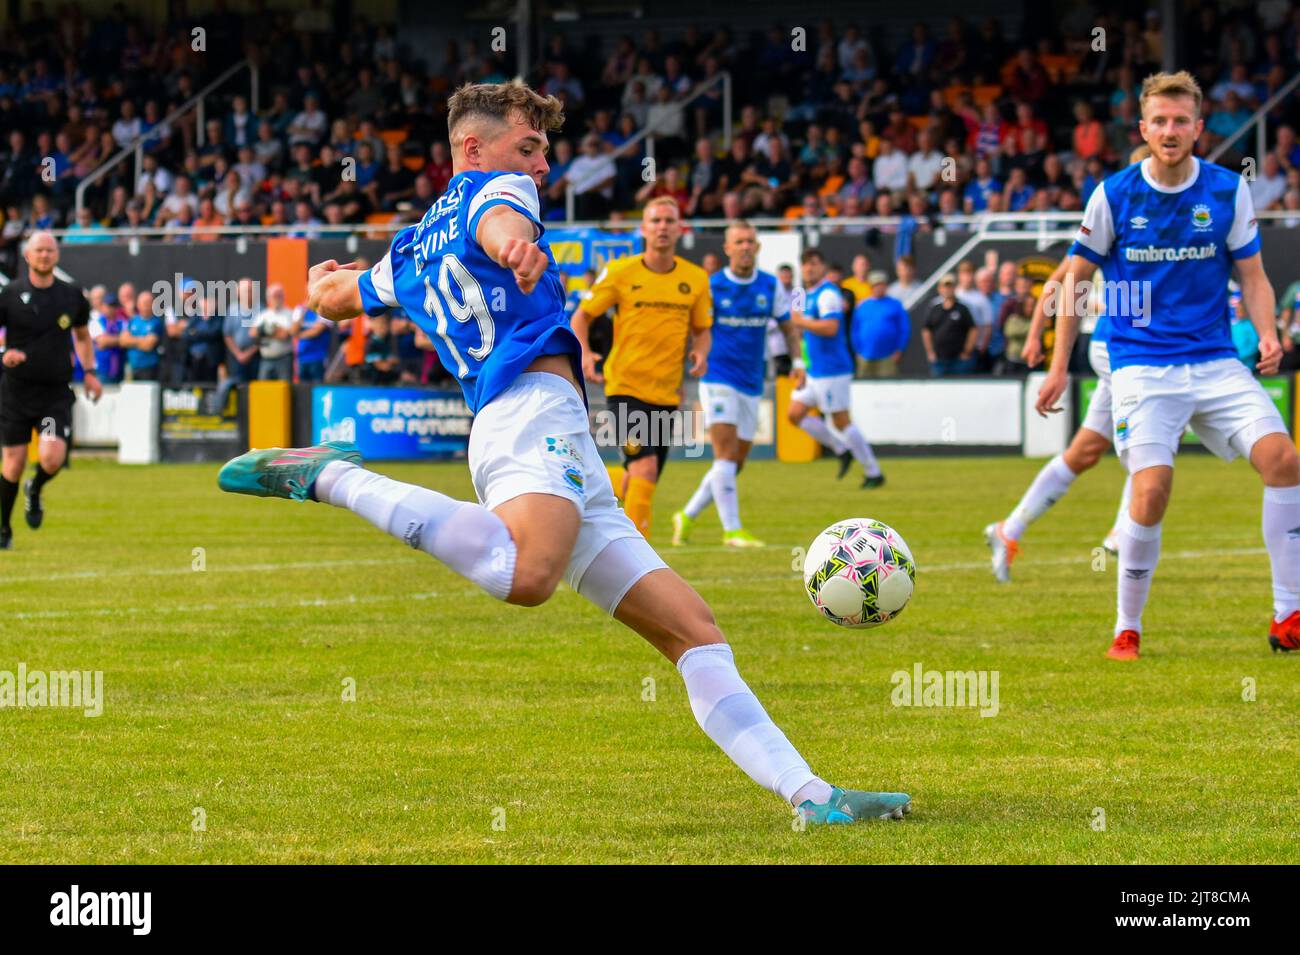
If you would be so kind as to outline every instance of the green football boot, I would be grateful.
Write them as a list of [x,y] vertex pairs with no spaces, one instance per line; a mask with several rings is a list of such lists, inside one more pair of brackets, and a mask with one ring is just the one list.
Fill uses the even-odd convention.
[[733,531],[726,531],[723,535],[723,546],[738,548],[761,548],[767,546],[764,542],[758,539],[745,529],[741,528]]
[[688,516],[684,510],[678,510],[672,516],[673,535],[672,546],[682,546],[688,542],[695,521]]
[[350,442],[327,442],[310,448],[280,449],[254,449],[226,463],[219,472],[218,483],[222,491],[265,497],[276,497],[299,501],[311,500],[314,483],[326,465],[335,461],[345,461],[361,466],[363,461],[356,445]]

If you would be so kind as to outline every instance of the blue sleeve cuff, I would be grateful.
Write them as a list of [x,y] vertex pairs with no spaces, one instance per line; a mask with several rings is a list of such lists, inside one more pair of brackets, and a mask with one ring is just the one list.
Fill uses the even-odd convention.
[[1072,244],[1067,255],[1079,255],[1096,265],[1100,265],[1104,264],[1105,256],[1098,253],[1086,246],[1076,240]]
[[1251,257],[1261,251],[1261,243],[1258,231],[1250,242],[1235,250],[1229,250],[1229,254],[1232,259],[1236,261]]
[[369,271],[365,271],[358,279],[358,285],[362,301],[363,309],[367,315],[372,316],[382,315],[390,310],[390,306],[382,301],[375,290],[373,280]]

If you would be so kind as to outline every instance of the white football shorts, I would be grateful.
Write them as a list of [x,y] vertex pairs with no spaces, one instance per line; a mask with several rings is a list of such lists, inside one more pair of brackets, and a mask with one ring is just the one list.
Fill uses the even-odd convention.
[[1128,366],[1114,371],[1111,375],[1115,447],[1129,473],[1160,465],[1172,466],[1183,433],[1189,424],[1208,449],[1223,460],[1249,455],[1256,440],[1273,433],[1288,433],[1284,420],[1263,388],[1241,361],[1231,357],[1208,362],[1165,366]]
[[1107,346],[1105,342],[1092,341],[1089,346],[1089,362],[1099,378],[1081,427],[1087,428],[1109,439],[1113,431],[1111,374]]
[[834,376],[824,377],[807,376],[804,385],[794,391],[791,395],[791,400],[810,408],[816,408],[825,415],[850,409],[850,386],[852,379],[852,373]]
[[[491,510],[522,494],[538,493],[567,498],[577,509],[583,521],[564,578],[571,588],[612,614],[627,591],[646,573],[666,566],[617,503],[606,469],[590,431],[586,405],[571,384],[559,376],[543,372],[522,373],[507,389],[488,403],[473,419],[467,458],[479,503]],[[622,543],[611,551],[618,573],[613,581],[609,573],[587,574],[596,558],[616,541]]]
[[727,384],[701,381],[699,385],[699,399],[702,409],[706,429],[718,423],[735,425],[739,439],[745,441],[752,441],[757,431],[760,397],[746,394]]

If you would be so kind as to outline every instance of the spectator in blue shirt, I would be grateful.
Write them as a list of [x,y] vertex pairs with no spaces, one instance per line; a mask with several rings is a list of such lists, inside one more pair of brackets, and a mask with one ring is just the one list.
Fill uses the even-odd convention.
[[119,345],[126,348],[126,363],[130,381],[157,381],[159,377],[161,357],[161,346],[165,332],[163,319],[155,313],[153,292],[146,290],[140,292],[137,298],[137,313],[130,318],[127,328],[119,336]]
[[967,184],[963,192],[963,206],[966,214],[975,214],[987,210],[989,195],[1002,192],[1003,184],[993,175],[990,161],[981,155],[976,161],[974,178]]
[[855,305],[851,323],[851,345],[857,357],[857,371],[860,378],[897,377],[902,358],[910,339],[911,325],[908,314],[901,302],[887,295],[888,277],[884,271],[874,270],[867,275],[872,294]]
[[333,322],[320,316],[304,306],[299,306],[295,311],[293,329],[297,344],[298,382],[320,382],[324,380],[326,365],[329,355]]

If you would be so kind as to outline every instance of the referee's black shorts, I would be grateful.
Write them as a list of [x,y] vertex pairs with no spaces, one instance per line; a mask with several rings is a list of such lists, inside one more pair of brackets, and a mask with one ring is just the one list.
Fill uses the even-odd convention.
[[659,473],[663,473],[672,440],[672,426],[678,410],[677,406],[651,404],[633,396],[621,395],[607,395],[608,410],[614,415],[622,445],[625,464],[653,455],[657,460]]
[[66,383],[41,383],[18,380],[9,374],[0,379],[0,444],[6,447],[29,444],[34,429],[43,436],[57,437],[65,441],[70,439],[75,395]]

